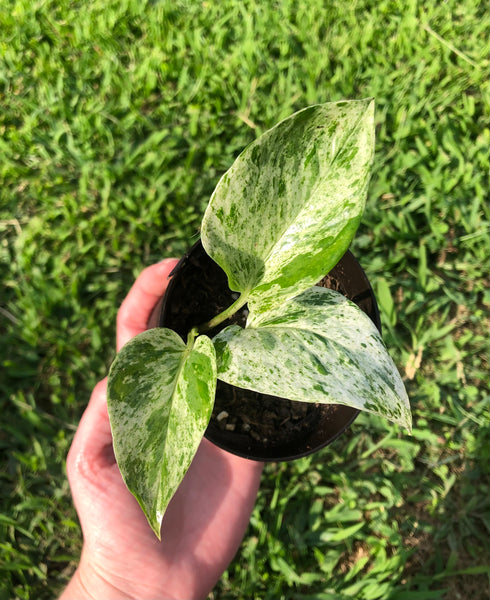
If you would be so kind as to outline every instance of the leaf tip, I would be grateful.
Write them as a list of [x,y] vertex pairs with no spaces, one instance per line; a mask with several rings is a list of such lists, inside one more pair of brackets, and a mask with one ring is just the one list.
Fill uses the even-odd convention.
[[161,528],[163,517],[163,513],[157,511],[152,515],[146,515],[149,524],[152,530],[160,542],[162,540],[161,532]]

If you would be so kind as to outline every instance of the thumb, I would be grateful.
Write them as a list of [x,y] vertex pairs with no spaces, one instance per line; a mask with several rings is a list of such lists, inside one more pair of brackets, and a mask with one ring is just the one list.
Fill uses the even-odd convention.
[[112,438],[107,409],[107,378],[105,378],[95,386],[88,404],[82,417],[67,457],[67,473],[71,488],[83,481],[97,482],[101,470],[109,468],[116,464],[112,444]]

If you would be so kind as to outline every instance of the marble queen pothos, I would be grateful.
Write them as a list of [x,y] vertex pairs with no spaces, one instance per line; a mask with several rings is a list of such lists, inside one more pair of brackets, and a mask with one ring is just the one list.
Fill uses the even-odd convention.
[[[401,378],[373,323],[358,307],[337,292],[314,286],[344,255],[360,223],[366,199],[374,150],[374,100],[363,99],[310,106],[284,119],[247,147],[218,183],[203,217],[201,234],[204,250],[226,272],[229,287],[239,295],[233,304],[210,321],[190,330],[186,341],[169,328],[149,329],[129,342],[116,357],[109,374],[108,405],[116,458],[127,487],[135,495],[158,538],[164,512],[192,461],[211,417],[217,379],[235,386],[302,402],[342,404],[375,413],[411,429],[410,406]],[[230,325],[211,338],[206,334],[247,304],[249,313],[245,328]]]

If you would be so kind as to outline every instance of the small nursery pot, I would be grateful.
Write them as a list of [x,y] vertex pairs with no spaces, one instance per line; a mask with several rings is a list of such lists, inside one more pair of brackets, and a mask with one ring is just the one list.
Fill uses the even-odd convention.
[[[262,461],[279,461],[292,460],[312,453],[331,443],[352,423],[360,411],[341,405],[325,405],[291,401],[238,388],[218,381],[214,411],[204,437],[219,447],[244,458]],[[199,240],[180,261],[173,271],[166,293],[155,308],[148,323],[149,327],[167,327],[177,332],[185,341],[190,328],[206,322],[232,304],[238,295],[228,288],[226,274],[205,252]],[[347,251],[340,261],[321,281],[318,285],[338,291],[357,304],[371,319],[381,332],[380,317],[374,293],[364,272],[352,253]],[[208,335],[212,336],[231,323],[245,324],[247,311],[245,306],[241,311]]]

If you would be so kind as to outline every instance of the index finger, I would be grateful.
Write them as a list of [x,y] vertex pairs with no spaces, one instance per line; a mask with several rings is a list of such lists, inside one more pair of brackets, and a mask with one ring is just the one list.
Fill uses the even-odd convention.
[[118,312],[116,337],[117,341],[117,352],[132,338],[146,330],[148,320],[154,307],[167,288],[169,275],[177,263],[178,259],[166,259],[161,262],[146,268],[139,275],[121,306]]

